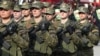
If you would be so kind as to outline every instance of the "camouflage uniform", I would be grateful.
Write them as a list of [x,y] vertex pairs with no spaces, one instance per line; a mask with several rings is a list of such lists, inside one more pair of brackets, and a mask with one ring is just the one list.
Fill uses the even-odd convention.
[[[52,50],[56,44],[57,42],[57,38],[55,34],[54,27],[50,24],[48,24],[47,28],[48,26],[48,30],[44,29],[44,30],[41,29],[36,32],[34,37],[34,33],[33,35],[32,39],[33,37],[33,45],[32,45],[34,49],[33,56],[48,56],[52,54]],[[36,23],[34,19],[34,14],[33,17],[33,24],[32,22],[33,26],[33,28],[34,26],[36,30],[41,23],[42,22],[47,22],[47,21],[43,15],[39,15],[42,16],[42,20],[38,23]],[[36,8],[41,9],[42,7],[41,2],[39,1],[35,1],[37,2],[33,2],[32,5],[32,9]],[[39,43],[38,38],[42,39],[42,42],[40,42]],[[48,23],[49,23],[49,22],[48,21]],[[40,26],[40,28],[41,28],[41,27]]]
[[[21,28],[18,27],[17,29],[18,31],[10,35],[10,33],[7,34],[9,35],[5,36],[4,36],[3,40],[3,44],[1,48],[2,52],[2,55],[0,56],[22,56],[21,49],[23,49],[27,47],[28,45],[27,41],[23,38],[21,37],[23,36],[18,35],[21,33],[19,32]],[[12,9],[12,6],[11,8],[12,4],[10,4],[10,1],[2,1],[0,7],[0,8],[8,10]],[[4,24],[3,24],[1,19],[0,24],[0,31],[1,33],[5,30],[9,32],[10,31],[6,30],[9,28],[7,28],[13,21],[13,19],[12,21],[10,17],[10,21],[8,23]],[[1,37],[2,37],[2,36],[1,35]]]
[[[21,9],[20,5],[16,4],[15,3],[13,10],[14,12],[21,13]],[[20,21],[22,19],[22,15],[20,15],[20,17],[16,19],[14,18],[14,14],[13,16],[13,20],[16,22]]]
[[[94,55],[93,52],[93,47],[95,44],[96,46],[99,40],[99,33],[98,29],[93,23],[89,22],[90,21],[86,18],[83,20],[79,20],[77,26],[78,29],[76,30],[78,37],[79,35],[80,40],[80,44],[78,46],[78,56],[93,56]],[[84,13],[82,14],[87,13],[88,13],[88,9],[84,7],[79,7],[79,14]],[[85,21],[82,23],[80,22]],[[80,19],[81,19],[81,18],[80,17]]]
[[[21,26],[26,28],[27,34],[27,38],[26,38],[28,42],[29,43],[28,48],[22,50],[23,56],[31,56],[32,52],[30,55],[30,51],[29,48],[30,50],[29,44],[30,46],[30,42],[31,38],[30,40],[28,32],[29,30],[33,25],[33,20],[30,14],[29,14],[28,18],[25,18],[25,15],[22,15],[20,22],[18,24]],[[23,4],[22,2],[21,9],[22,10],[27,9],[25,10],[30,10],[31,5],[29,4],[31,3],[24,2]],[[29,20],[24,20],[27,19]],[[23,32],[24,32],[24,31],[23,30]]]
[[[66,55],[71,56],[77,56],[77,52],[76,54],[77,49],[77,45],[79,42],[79,38],[78,37],[74,32],[74,28],[72,29],[70,28],[69,31],[71,29],[72,31],[71,35],[70,32],[67,32],[65,31],[65,34],[64,32],[62,36],[62,34],[60,35],[58,34],[58,44],[56,48],[54,49],[56,49],[53,54],[53,56],[68,56]],[[67,27],[71,27],[69,26],[75,27],[75,25],[76,23],[72,21],[68,18],[66,19],[68,19],[63,25],[61,22],[62,18],[61,20],[55,22],[55,26],[57,30],[57,32],[61,31],[59,30],[63,31],[66,30],[66,28]],[[68,4],[64,3],[63,2],[60,6],[60,10],[66,13],[69,12],[70,9],[69,8]],[[68,40],[64,40],[64,38],[66,39]],[[62,29],[63,30],[61,30],[61,29]],[[69,29],[67,29],[67,30],[68,30]]]

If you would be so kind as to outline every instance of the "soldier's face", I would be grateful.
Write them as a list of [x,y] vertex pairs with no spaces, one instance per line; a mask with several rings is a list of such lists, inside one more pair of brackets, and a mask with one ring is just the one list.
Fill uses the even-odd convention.
[[88,14],[84,13],[79,13],[80,20],[83,20],[87,18]]
[[34,8],[32,10],[32,14],[34,17],[38,17],[41,16],[42,12],[42,9]]
[[49,22],[50,21],[53,19],[54,15],[48,14],[47,13],[46,18]]
[[65,19],[69,16],[69,12],[66,12],[62,11],[61,10],[60,15],[62,19]]
[[25,16],[26,17],[30,15],[30,9],[22,9],[22,16]]
[[43,8],[42,13],[46,13],[46,9],[48,8]]
[[12,14],[12,10],[10,10],[2,9],[0,12],[1,18],[4,19],[9,18]]
[[14,10],[13,15],[15,19],[19,19],[21,16],[21,12],[19,11],[15,11]]

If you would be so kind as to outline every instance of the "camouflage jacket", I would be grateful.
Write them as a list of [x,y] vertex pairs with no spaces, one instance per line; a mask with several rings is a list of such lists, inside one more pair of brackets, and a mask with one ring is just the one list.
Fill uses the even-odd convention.
[[[85,22],[84,23],[80,23],[80,21],[77,22],[77,30],[75,32],[77,33],[82,33],[80,34],[79,34],[80,42],[79,46],[81,47],[93,47],[95,44],[96,46],[99,40],[99,33],[98,28],[92,23],[88,21],[90,20],[85,20]],[[86,29],[86,30],[85,31],[85,29]],[[80,45],[81,45],[82,46],[80,46]]]
[[[28,45],[27,41],[20,35],[19,34],[19,33],[21,30],[20,31],[21,27],[20,29],[18,25],[17,32],[13,33],[15,34],[9,35],[9,34],[3,38],[3,45],[1,49],[2,49],[2,56],[22,56],[21,50],[22,48],[26,48]],[[6,24],[2,24],[4,23],[0,22],[0,32],[3,32],[9,24],[13,22],[13,20],[10,21]],[[7,47],[7,48],[6,49],[6,47]]]

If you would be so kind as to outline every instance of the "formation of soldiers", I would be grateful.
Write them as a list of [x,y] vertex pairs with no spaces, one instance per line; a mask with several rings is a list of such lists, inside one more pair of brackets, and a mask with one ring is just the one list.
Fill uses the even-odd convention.
[[[87,8],[83,6],[79,6],[81,7],[77,8],[78,12],[76,13],[74,13],[72,9],[73,9],[70,4],[62,3],[58,6],[60,10],[55,10],[51,4],[47,2],[43,2],[37,1],[32,2],[31,4],[26,2],[22,3],[22,5],[15,4],[12,2],[8,0],[2,0],[0,3],[0,56],[93,56],[93,47],[98,44],[99,40],[99,28],[92,22],[89,19],[88,14],[89,16],[89,12],[88,8]],[[73,18],[78,19],[75,21],[70,19],[75,19]],[[74,17],[72,16],[73,14],[74,16]],[[75,16],[76,15],[78,16]]]

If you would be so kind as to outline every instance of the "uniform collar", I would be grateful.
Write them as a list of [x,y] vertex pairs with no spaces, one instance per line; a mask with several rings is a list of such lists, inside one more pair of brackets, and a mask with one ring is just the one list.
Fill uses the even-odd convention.
[[[8,25],[13,21],[10,17],[10,21],[6,24],[3,25]],[[1,23],[3,24],[1,19],[0,22]]]

